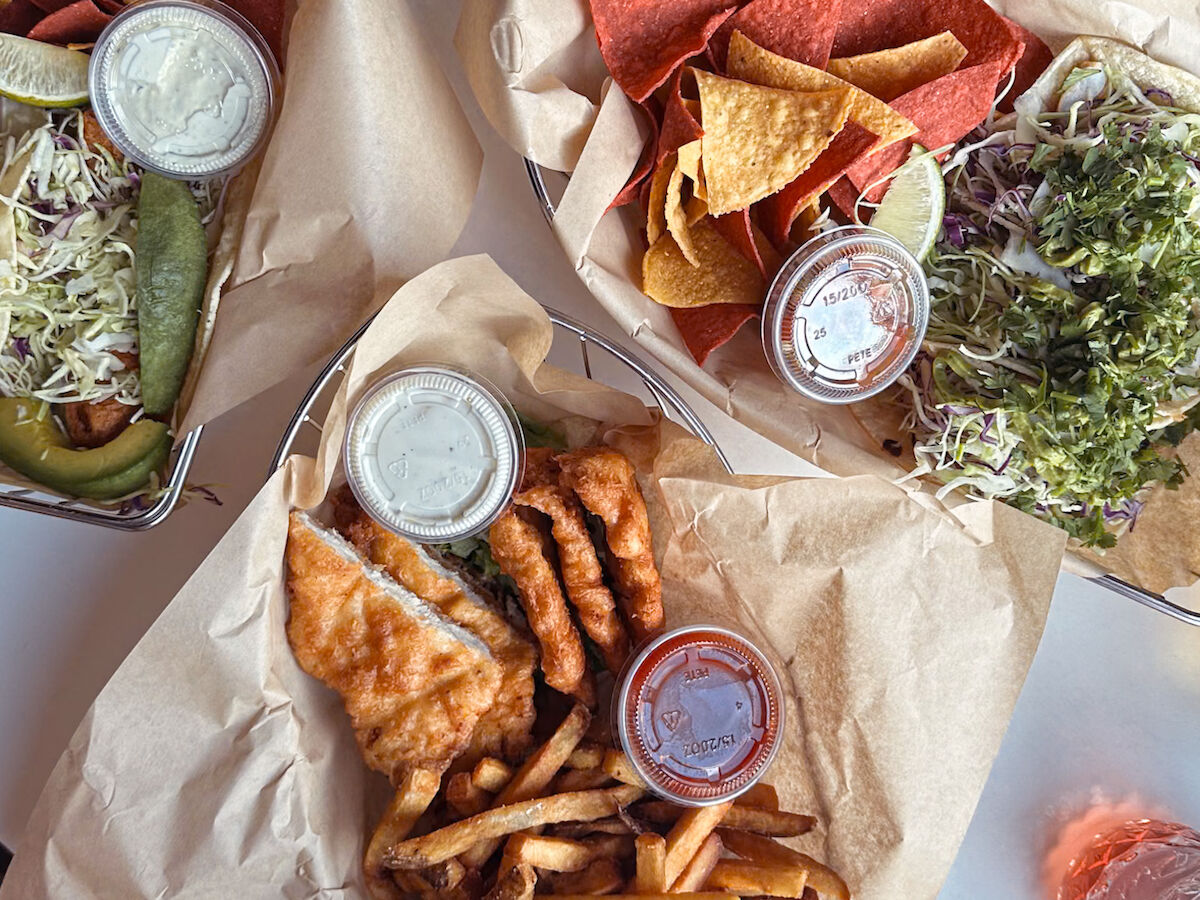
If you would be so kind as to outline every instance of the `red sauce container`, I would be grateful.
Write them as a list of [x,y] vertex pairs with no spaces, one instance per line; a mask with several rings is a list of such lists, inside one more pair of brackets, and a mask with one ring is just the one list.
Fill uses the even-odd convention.
[[668,632],[643,647],[622,672],[613,696],[613,719],[618,740],[638,773],[655,793],[676,803],[692,806],[711,805],[738,797],[762,777],[777,752],[783,734],[784,712],[779,680],[765,656],[744,637],[716,626],[693,626]]

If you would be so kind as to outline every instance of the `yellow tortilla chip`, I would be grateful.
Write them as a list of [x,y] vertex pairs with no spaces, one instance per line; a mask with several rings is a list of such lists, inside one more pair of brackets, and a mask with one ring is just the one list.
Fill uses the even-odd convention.
[[829,60],[828,72],[884,101],[889,101],[937,78],[955,71],[967,54],[967,48],[948,30],[940,34],[899,47],[851,57]]
[[690,238],[700,263],[695,267],[686,259],[672,236],[666,234],[645,253],[643,260],[643,291],[655,301],[667,307],[686,308],[722,303],[758,304],[764,299],[765,283],[756,265],[745,258],[719,234],[707,217],[690,226]]
[[702,199],[694,195],[686,204],[686,218],[688,226],[691,226],[708,214],[708,210],[707,203]]
[[667,225],[665,213],[665,204],[669,181],[675,169],[676,163],[676,155],[672,153],[666,156],[653,174],[647,202],[648,206],[646,230],[648,243],[652,246],[665,233]]
[[684,207],[682,192],[684,174],[680,166],[676,165],[670,177],[665,198],[665,213],[667,228],[684,257],[693,267],[701,264],[691,238],[687,213]]
[[701,200],[705,200],[707,196],[703,175],[701,160],[701,140],[698,139],[680,147],[678,151],[678,165],[684,174],[693,182],[693,195]]
[[755,44],[736,30],[731,37],[727,62],[727,71],[731,76],[768,87],[798,91],[820,91],[843,88],[851,91],[850,118],[857,124],[877,135],[881,140],[873,152],[915,134],[918,130],[916,125],[880,100],[832,74],[775,54]]
[[738,81],[698,70],[694,72],[699,87],[703,120],[702,155],[710,214],[717,216],[740,210],[780,190],[808,168],[844,126],[851,104],[851,88],[808,92],[780,89]]

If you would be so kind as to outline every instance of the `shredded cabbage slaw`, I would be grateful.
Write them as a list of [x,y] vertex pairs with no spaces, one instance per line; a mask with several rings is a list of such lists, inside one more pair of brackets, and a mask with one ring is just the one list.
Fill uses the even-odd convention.
[[1056,111],[994,118],[979,128],[946,161],[947,210],[938,242],[925,263],[931,291],[931,319],[923,352],[899,384],[911,408],[906,424],[914,436],[915,476],[933,474],[944,483],[939,496],[961,488],[973,497],[1003,500],[1062,527],[1087,546],[1112,546],[1119,531],[1136,523],[1148,486],[1180,483],[1183,465],[1162,450],[1195,425],[1200,380],[1200,116],[1176,107],[1164,91],[1142,90],[1121,72],[1086,63],[1067,76]]

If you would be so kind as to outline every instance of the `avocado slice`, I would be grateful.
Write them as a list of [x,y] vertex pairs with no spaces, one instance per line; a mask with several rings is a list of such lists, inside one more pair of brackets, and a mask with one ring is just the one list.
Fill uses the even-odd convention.
[[144,418],[130,425],[116,438],[100,447],[87,450],[72,450],[65,435],[50,414],[36,420],[40,401],[23,398],[0,398],[0,459],[13,469],[53,490],[73,496],[102,500],[116,499],[145,486],[153,472],[161,470],[166,462],[172,443],[167,425]]
[[196,201],[185,182],[171,180],[151,172],[142,173],[138,212],[139,216],[136,252],[136,304],[138,316],[140,380],[144,407],[148,416],[157,417],[169,414],[181,391],[193,350],[207,276],[207,242]]

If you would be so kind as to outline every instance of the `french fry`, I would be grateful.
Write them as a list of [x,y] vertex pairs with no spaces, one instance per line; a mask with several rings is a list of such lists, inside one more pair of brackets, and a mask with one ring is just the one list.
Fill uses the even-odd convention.
[[576,838],[599,834],[631,835],[635,833],[628,823],[618,817],[611,817],[588,822],[570,823],[562,823],[554,827],[556,836]]
[[[776,837],[793,837],[808,833],[814,827],[816,820],[811,816],[745,806],[736,801],[721,823],[724,827],[738,829]],[[630,813],[647,821],[659,824],[669,824],[678,820],[684,813],[682,808],[665,801],[649,801],[638,805]]]
[[605,754],[602,767],[612,778],[620,782],[646,788],[644,780],[637,774],[626,754],[618,750],[610,749]]
[[666,841],[665,885],[673,885],[687,864],[697,852],[708,836],[723,819],[732,806],[732,801],[709,806],[689,809],[682,814],[668,833]]
[[509,782],[513,776],[513,769],[502,761],[491,757],[486,757],[478,762],[472,772],[472,782],[479,788],[493,794],[499,793]]
[[633,853],[633,838],[626,835],[603,835],[585,841],[520,833],[509,838],[504,851],[505,858],[519,864],[528,864],[540,869],[558,872],[570,872],[581,871],[598,858],[629,858]]
[[[617,787],[537,798],[490,809],[475,816],[456,822],[423,836],[409,839],[392,846],[385,854],[384,864],[390,868],[407,869],[422,869],[462,854],[480,844],[498,846],[501,838],[515,832],[563,821],[583,821],[611,816],[617,808],[625,806],[639,798],[643,792],[634,786],[622,785]],[[480,868],[467,863],[465,854],[462,861],[469,868]],[[491,855],[490,851],[482,858],[485,862]]]
[[581,871],[564,873],[554,876],[554,890],[576,895],[593,896],[599,894],[608,894],[621,889],[624,879],[619,863],[616,859],[601,858],[593,861]]
[[787,865],[804,868],[808,874],[808,886],[816,890],[819,894],[840,900],[850,900],[851,892],[842,878],[829,867],[802,853],[785,846],[770,838],[744,831],[731,830],[724,827],[717,829],[726,849],[750,862],[761,865]]
[[400,883],[404,878],[396,879],[383,862],[387,848],[407,837],[417,821],[435,799],[440,783],[440,774],[431,771],[415,770],[404,778],[384,813],[368,845],[363,864],[368,893],[375,900],[393,900],[404,897],[408,885]]
[[706,884],[706,888],[724,890],[740,894],[763,895],[787,898],[801,898],[807,884],[807,870],[793,866],[763,865],[736,860],[720,860],[714,867]]
[[446,801],[462,818],[474,815],[486,809],[491,805],[492,795],[475,784],[471,772],[461,772],[454,775],[449,779],[445,792]]
[[663,893],[667,891],[666,870],[666,840],[663,836],[653,833],[638,835],[635,841],[636,867],[633,889],[639,893]]
[[466,872],[465,868],[457,859],[450,859],[416,873],[408,873],[413,877],[420,880],[422,888],[441,896],[457,887],[462,882]]
[[605,748],[600,745],[591,743],[577,747],[568,758],[565,764],[567,768],[579,770],[588,770],[600,768],[605,756]]
[[609,785],[614,780],[607,772],[600,768],[591,769],[566,769],[553,781],[551,791],[554,793],[559,793],[593,789]]
[[[591,714],[584,705],[576,703],[555,732],[516,772],[495,798],[494,808],[533,799],[543,792],[582,739],[591,721]],[[481,869],[497,848],[500,842],[484,840],[464,853],[463,862],[468,868]],[[524,827],[510,830],[524,830]],[[611,814],[611,809],[604,814]]]
[[485,896],[485,900],[532,900],[537,882],[536,874],[531,866],[523,864],[519,864],[503,872],[498,878],[494,886]]
[[736,805],[766,809],[775,811],[779,811],[779,800],[776,788],[770,784],[760,782],[747,789],[736,801]]
[[698,891],[702,889],[721,856],[723,848],[722,841],[716,833],[712,833],[706,839],[670,888],[669,893],[678,894]]

